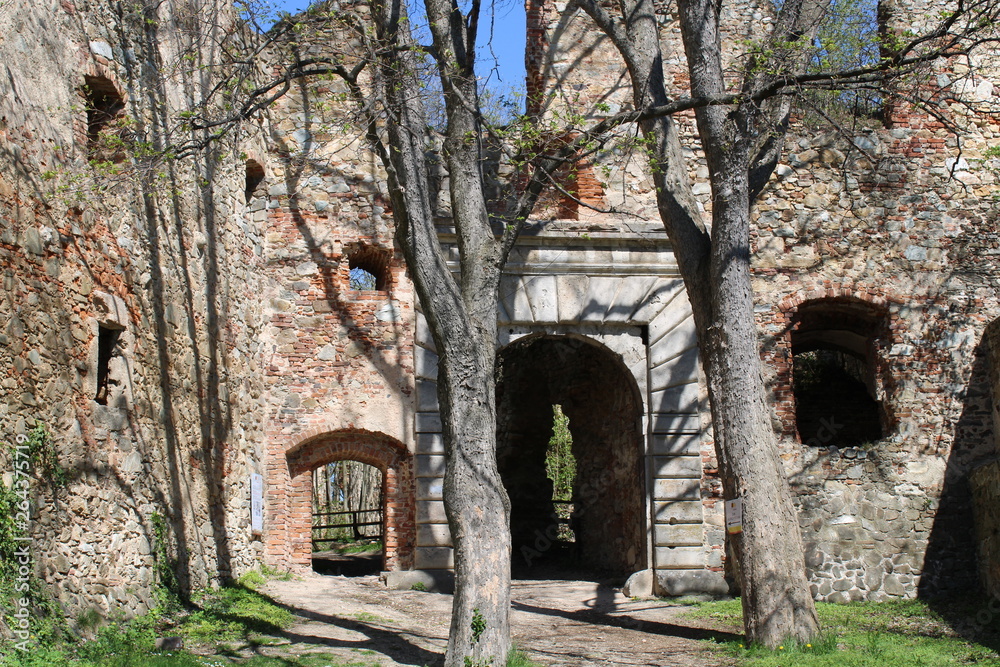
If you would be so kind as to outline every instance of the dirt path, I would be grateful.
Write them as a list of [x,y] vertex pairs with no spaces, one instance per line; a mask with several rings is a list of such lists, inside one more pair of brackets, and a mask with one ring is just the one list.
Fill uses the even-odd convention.
[[[514,585],[512,622],[515,642],[537,662],[555,667],[587,665],[632,666],[720,667],[730,663],[708,652],[698,640],[710,636],[728,637],[725,632],[715,632],[706,625],[683,615],[684,608],[657,601],[632,601],[613,589],[590,581],[516,581]],[[301,654],[314,651],[385,667],[404,665],[439,666],[446,645],[451,599],[448,595],[410,591],[389,591],[373,576],[352,578],[312,575],[295,581],[270,581],[261,591],[289,608],[302,619],[285,634],[290,643],[260,650],[268,655]]]

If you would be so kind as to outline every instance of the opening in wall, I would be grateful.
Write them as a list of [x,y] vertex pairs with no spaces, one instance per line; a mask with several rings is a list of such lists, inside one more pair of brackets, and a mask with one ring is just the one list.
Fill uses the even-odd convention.
[[385,291],[389,289],[390,277],[389,265],[391,257],[390,251],[369,246],[361,245],[349,252],[349,281],[351,289],[360,291],[369,290]]
[[263,166],[259,163],[253,160],[247,160],[245,164],[245,200],[248,205],[257,193],[257,191],[263,183],[265,176]]
[[383,562],[384,526],[384,474],[377,467],[351,460],[343,460],[321,466],[313,470],[312,559],[313,570],[321,574],[356,576],[379,573]]
[[817,446],[854,446],[879,440],[883,437],[879,403],[871,394],[864,380],[869,372],[863,360],[844,352],[832,349],[817,349],[795,355],[793,364],[793,389],[796,402],[796,425],[802,441],[806,444]]
[[114,84],[107,77],[97,76],[86,76],[82,92],[84,97],[87,116],[87,142],[88,154],[93,158],[118,162],[125,160],[124,128],[116,128],[117,122],[123,117],[125,105],[123,98]]
[[[822,19],[817,22],[812,40],[812,51],[808,67],[812,73],[850,70],[871,67],[894,55],[888,45],[897,41],[890,30],[888,9],[882,0],[832,0],[825,8]],[[884,86],[862,86],[831,90],[814,89],[806,92],[803,108],[807,122],[817,122],[826,127],[832,117],[840,125],[872,128],[877,123],[885,123],[886,92]]]
[[101,324],[98,330],[97,388],[94,401],[102,405],[107,405],[110,387],[118,382],[111,374],[111,363],[113,358],[119,354],[118,346],[119,338],[123,329]]
[[881,368],[881,342],[886,338],[885,313],[863,302],[836,300],[822,300],[803,305],[795,317],[798,321],[792,332],[792,387],[795,403],[795,424],[801,442],[811,446],[858,446],[879,440],[887,434],[890,421],[883,400],[885,391]]

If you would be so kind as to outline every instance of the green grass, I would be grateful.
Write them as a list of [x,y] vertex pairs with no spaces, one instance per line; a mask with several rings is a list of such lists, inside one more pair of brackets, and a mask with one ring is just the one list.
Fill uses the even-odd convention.
[[235,659],[223,656],[203,656],[184,653],[155,653],[109,656],[99,661],[76,661],[70,662],[64,653],[45,652],[35,662],[26,657],[21,662],[10,662],[0,658],[0,665],[15,667],[59,667],[64,666],[83,667],[226,667],[230,665],[242,667],[382,667],[378,661],[355,660],[345,661],[327,653],[315,653],[293,656],[271,657],[257,655],[248,659]]
[[379,540],[372,542],[363,542],[340,545],[332,546],[331,549],[339,554],[348,554],[369,553],[378,551],[382,549],[382,544]]
[[[804,645],[788,642],[775,650],[746,645],[740,641],[716,643],[718,650],[734,658],[740,667],[880,667],[888,665],[895,667],[944,667],[954,665],[976,665],[1000,667],[1000,655],[989,646],[998,646],[1000,619],[990,619],[990,623],[977,626],[976,642],[962,637],[954,631],[953,624],[976,618],[976,612],[984,606],[967,602],[939,605],[933,608],[921,601],[909,600],[895,602],[838,604],[816,603],[823,634],[814,641]],[[739,627],[743,624],[739,599],[727,601],[700,603],[691,614]]]
[[373,623],[385,625],[390,625],[394,623],[393,620],[368,612],[358,612],[353,614],[353,618],[364,623]]
[[294,623],[294,617],[289,611],[276,605],[254,590],[241,584],[212,591],[203,591],[192,599],[198,608],[181,621],[175,634],[199,642],[229,642],[240,641],[252,644],[257,635],[277,633]]
[[507,659],[506,667],[541,667],[540,663],[532,661],[525,652],[515,647],[510,653]]
[[[294,615],[246,585],[238,584],[215,590],[202,591],[193,596],[191,608],[184,608],[175,603],[160,610],[129,621],[117,621],[96,629],[89,640],[61,645],[43,645],[25,653],[12,649],[0,656],[0,665],[7,667],[57,667],[62,665],[86,667],[129,667],[136,665],[159,667],[188,667],[235,664],[233,660],[223,655],[207,657],[184,652],[157,652],[154,647],[157,637],[182,636],[186,648],[201,647],[235,656],[234,648],[258,646],[273,642],[275,636],[294,622]],[[328,661],[311,662],[312,657],[304,656],[305,662],[274,662],[235,661],[240,664],[263,665],[278,664],[302,665],[335,664]]]

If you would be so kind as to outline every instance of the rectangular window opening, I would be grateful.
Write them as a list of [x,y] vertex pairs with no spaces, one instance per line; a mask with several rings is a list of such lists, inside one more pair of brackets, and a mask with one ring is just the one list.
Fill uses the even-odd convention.
[[122,329],[104,325],[99,325],[98,338],[97,383],[96,395],[94,399],[98,404],[107,405],[109,393],[109,385],[113,382],[110,373],[110,361],[118,352],[117,345]]

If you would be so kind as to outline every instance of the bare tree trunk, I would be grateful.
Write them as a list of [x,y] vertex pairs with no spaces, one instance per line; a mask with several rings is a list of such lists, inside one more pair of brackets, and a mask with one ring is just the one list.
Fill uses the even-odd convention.
[[[447,464],[444,483],[444,499],[454,547],[456,586],[445,666],[450,667],[498,667],[505,664],[510,648],[510,567],[509,500],[497,470],[495,399],[496,313],[500,273],[505,257],[504,246],[493,236],[483,183],[482,129],[479,124],[477,84],[473,70],[477,1],[467,18],[447,0],[425,0],[447,113],[444,157],[449,175],[452,214],[460,253],[460,274],[453,275],[441,248],[435,223],[436,192],[430,191],[425,151],[429,148],[422,98],[424,94],[405,21],[405,8],[399,0],[372,4],[378,42],[386,55],[381,58],[377,84],[387,107],[387,148],[378,141],[372,141],[387,169],[397,236],[438,351],[438,387]],[[376,131],[374,121],[369,127],[369,137]]]
[[[510,502],[497,468],[495,438],[496,430],[494,365],[495,343],[463,346],[461,351],[446,351],[448,355],[463,354],[464,362],[455,364],[451,356],[448,370],[439,380],[439,394],[443,420],[447,459],[444,487],[445,504],[455,550],[456,587],[446,666],[464,667],[467,656],[473,665],[503,665],[510,648],[509,610],[510,602]],[[488,316],[494,328],[496,319],[494,310]]]
[[[708,163],[713,195],[712,227],[709,233],[692,194],[676,125],[669,116],[642,121],[641,130],[649,141],[651,164],[661,218],[671,241],[695,316],[701,360],[707,379],[716,443],[726,499],[741,499],[743,508],[743,532],[734,545],[739,568],[746,639],[773,647],[790,638],[805,642],[818,632],[818,623],[806,576],[798,523],[778,454],[763,382],[750,276],[750,168],[773,158],[774,145],[758,146],[755,123],[762,122],[762,111],[752,104],[750,109],[712,106],[696,109],[699,132]],[[625,21],[616,21],[598,1],[581,0],[582,7],[618,47],[628,67],[638,110],[668,103],[653,0],[626,1],[621,7]],[[718,4],[713,0],[680,0],[678,5],[693,96],[709,96],[725,92],[718,21]],[[779,104],[771,114],[788,113]]]
[[726,498],[741,500],[743,533],[733,536],[733,549],[739,565],[744,623],[748,640],[774,647],[791,638],[805,643],[818,632],[818,622],[805,571],[800,530],[789,487],[780,462],[762,375],[758,334],[753,313],[753,298],[750,275],[748,188],[744,169],[720,169],[713,215],[713,241],[710,284],[713,288],[710,303],[695,303],[700,294],[691,299],[702,320],[700,348],[709,389],[716,441]]

